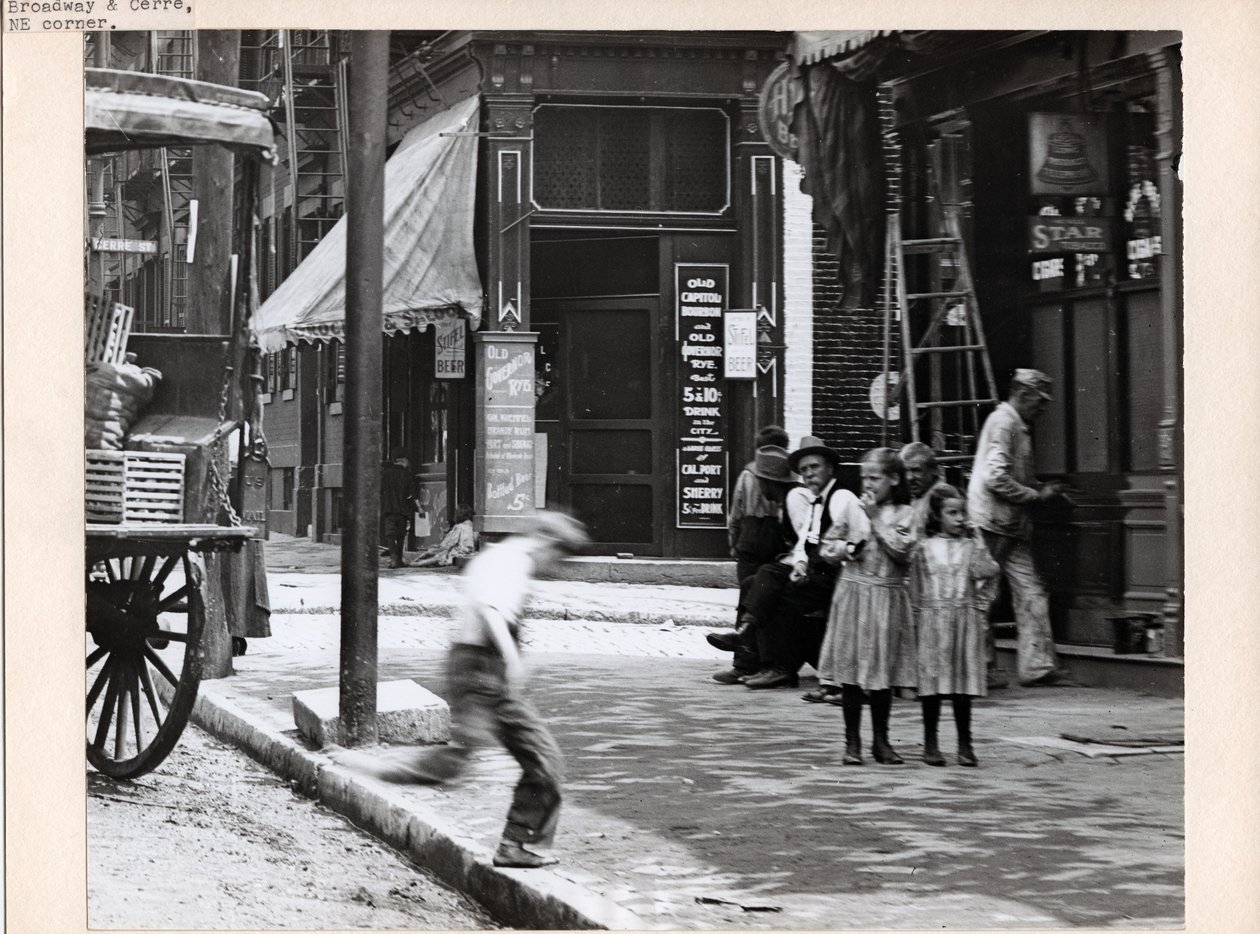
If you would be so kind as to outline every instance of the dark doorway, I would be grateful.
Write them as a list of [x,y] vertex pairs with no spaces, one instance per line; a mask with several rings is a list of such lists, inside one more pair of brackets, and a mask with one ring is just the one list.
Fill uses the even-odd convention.
[[548,435],[547,500],[571,509],[587,523],[600,552],[662,553],[661,518],[657,513],[666,498],[660,467],[659,417],[662,407],[659,373],[658,296],[537,301],[533,307],[534,325],[539,332],[540,388],[536,417],[539,430]]

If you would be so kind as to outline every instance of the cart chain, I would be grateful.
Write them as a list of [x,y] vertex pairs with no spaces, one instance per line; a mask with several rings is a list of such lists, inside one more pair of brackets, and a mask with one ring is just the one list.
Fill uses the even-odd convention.
[[231,348],[230,344],[224,362],[224,378],[220,395],[218,415],[213,436],[209,471],[211,486],[215,497],[226,513],[231,527],[241,527],[242,523],[230,500],[227,487],[219,468],[219,462],[223,452],[223,434],[222,427],[226,418],[229,392],[234,369],[230,361]]

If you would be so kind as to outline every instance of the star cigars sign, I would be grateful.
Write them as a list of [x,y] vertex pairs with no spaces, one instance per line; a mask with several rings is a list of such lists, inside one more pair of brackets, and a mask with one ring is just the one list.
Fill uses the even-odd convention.
[[1108,217],[1031,216],[1027,218],[1030,253],[1090,253],[1095,254],[1112,252],[1112,219]]

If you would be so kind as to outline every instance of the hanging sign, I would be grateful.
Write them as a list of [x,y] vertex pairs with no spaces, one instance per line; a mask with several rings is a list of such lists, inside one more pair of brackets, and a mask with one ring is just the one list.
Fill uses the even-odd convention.
[[464,319],[435,322],[435,377],[439,379],[461,379],[465,377],[466,358],[466,328]]
[[1054,113],[1030,113],[1029,118],[1029,170],[1031,193],[1035,195],[1103,195],[1109,192],[1106,124],[1102,114]]
[[1095,254],[1112,252],[1112,218],[1105,217],[1029,216],[1027,220],[1030,253],[1090,253]]
[[773,151],[783,158],[794,162],[798,161],[798,140],[791,128],[794,110],[803,96],[802,86],[790,63],[784,62],[771,72],[760,93],[758,109],[758,121],[763,136]]
[[729,380],[752,380],[756,378],[757,368],[756,362],[757,342],[757,312],[753,310],[728,310],[724,317],[724,377]]
[[679,356],[679,445],[677,451],[677,528],[725,528],[726,520],[727,454],[725,447],[725,406],[723,380],[724,336],[724,314],[728,293],[728,267],[724,264],[676,264],[676,334]]

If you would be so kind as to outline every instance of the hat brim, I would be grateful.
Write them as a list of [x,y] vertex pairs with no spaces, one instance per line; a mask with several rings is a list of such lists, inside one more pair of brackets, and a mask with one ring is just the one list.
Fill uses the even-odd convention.
[[777,482],[787,484],[793,484],[797,482],[797,478],[793,473],[789,472],[779,475],[773,475],[759,471],[755,468],[750,468],[750,472],[757,478],[773,482]]
[[789,454],[788,459],[788,465],[794,471],[799,472],[799,463],[805,456],[818,455],[827,459],[833,467],[838,467],[840,462],[839,454],[834,450],[825,446],[813,446],[799,449]]

